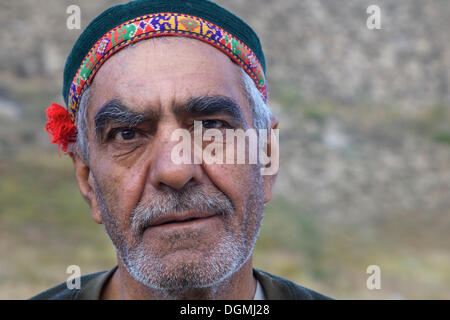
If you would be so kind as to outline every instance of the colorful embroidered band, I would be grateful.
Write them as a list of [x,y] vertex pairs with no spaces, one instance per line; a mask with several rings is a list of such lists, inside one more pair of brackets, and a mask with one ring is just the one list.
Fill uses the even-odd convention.
[[72,121],[74,122],[82,94],[90,84],[101,65],[114,53],[132,43],[149,38],[161,36],[182,36],[191,37],[209,43],[226,54],[235,62],[243,68],[254,81],[263,98],[267,101],[267,87],[263,67],[251,49],[244,43],[220,27],[203,19],[189,15],[176,13],[156,13],[158,14],[145,15],[123,23],[111,30],[96,42],[84,59],[70,86],[68,98],[68,110]]

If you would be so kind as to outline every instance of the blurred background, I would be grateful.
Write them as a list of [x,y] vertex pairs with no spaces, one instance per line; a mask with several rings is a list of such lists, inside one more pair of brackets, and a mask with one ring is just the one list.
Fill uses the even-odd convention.
[[[254,259],[255,266],[335,298],[346,299],[450,299],[450,3],[446,0],[349,0],[337,1],[315,0],[222,0],[217,2],[236,13],[251,25],[260,36],[266,56],[271,106],[280,119],[281,166],[273,200],[266,208],[264,220]],[[70,158],[59,158],[56,145],[50,145],[44,128],[46,107],[52,102],[64,103],[61,97],[62,73],[65,60],[75,40],[91,20],[108,6],[125,1],[51,0],[1,0],[0,5],[0,252],[0,299],[24,299],[67,279],[66,268],[70,265],[79,265],[83,274],[109,269],[115,265],[115,253],[103,228],[91,220],[88,207],[78,191]],[[74,3],[81,8],[81,30],[68,30],[66,8]],[[369,290],[366,285],[368,265],[378,265],[381,271],[381,290]],[[379,5],[381,12],[381,29],[369,30],[366,25],[368,5]]]

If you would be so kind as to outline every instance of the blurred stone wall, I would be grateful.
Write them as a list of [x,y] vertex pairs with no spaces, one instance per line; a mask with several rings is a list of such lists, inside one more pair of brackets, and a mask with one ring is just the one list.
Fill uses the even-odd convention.
[[[299,93],[309,100],[326,99],[347,103],[391,104],[416,107],[426,106],[438,103],[450,105],[450,2],[446,0],[345,0],[341,1],[321,0],[265,0],[229,0],[220,2],[247,18],[260,34],[267,56],[270,80],[288,79],[298,84]],[[369,30],[366,26],[367,6],[377,4],[381,10],[381,30]]]
[[[328,100],[341,103],[391,104],[410,107],[425,107],[436,104],[450,105],[449,87],[450,83],[450,2],[446,0],[349,0],[341,1],[319,0],[219,0],[218,3],[237,13],[256,29],[262,41],[266,56],[270,83],[288,82],[297,89],[303,99],[307,101]],[[82,15],[82,30],[90,20],[107,6],[126,1],[54,0],[5,0],[0,3],[0,40],[2,44],[0,54],[1,71],[9,71],[24,77],[52,75],[60,80],[62,67],[70,48],[80,31],[66,29],[66,8],[71,4],[80,5]],[[371,3],[381,7],[381,30],[369,30],[366,26],[366,9]]]

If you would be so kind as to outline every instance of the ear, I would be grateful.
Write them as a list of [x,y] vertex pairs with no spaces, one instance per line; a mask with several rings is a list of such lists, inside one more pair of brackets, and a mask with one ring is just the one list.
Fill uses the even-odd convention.
[[74,165],[75,173],[78,184],[79,189],[83,197],[90,207],[91,215],[92,218],[96,223],[101,224],[102,222],[100,211],[98,210],[98,206],[97,199],[95,193],[93,177],[90,167],[78,153],[79,152],[68,152],[72,160]]
[[276,135],[274,130],[278,131],[278,127],[279,121],[275,115],[271,115],[271,122],[270,129],[267,136],[267,155],[271,161],[265,166],[264,171],[266,172],[263,177],[264,181],[265,191],[265,196],[264,203],[268,203],[272,197],[272,190],[278,174],[279,162],[279,153],[278,132]]

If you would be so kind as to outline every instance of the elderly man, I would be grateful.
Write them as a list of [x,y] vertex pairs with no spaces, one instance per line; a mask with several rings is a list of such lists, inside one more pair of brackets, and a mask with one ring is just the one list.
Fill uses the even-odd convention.
[[[80,191],[90,207],[93,220],[104,226],[116,250],[118,265],[110,271],[82,276],[80,289],[69,290],[65,283],[37,295],[33,299],[322,299],[328,297],[252,267],[252,253],[261,225],[264,204],[270,201],[276,174],[262,174],[261,167],[268,167],[274,163],[230,163],[198,161],[175,163],[173,156],[177,142],[172,136],[178,128],[193,134],[196,125],[221,132],[232,129],[277,129],[278,122],[266,105],[267,92],[264,57],[258,38],[251,28],[235,15],[207,0],[161,0],[157,1],[135,1],[108,9],[92,21],[75,44],[65,65],[63,93],[68,110],[53,103],[47,111],[48,122],[46,127],[52,138],[72,158]],[[265,139],[267,155],[275,153],[278,147],[273,139]],[[216,139],[213,143],[225,146],[228,142]]]

